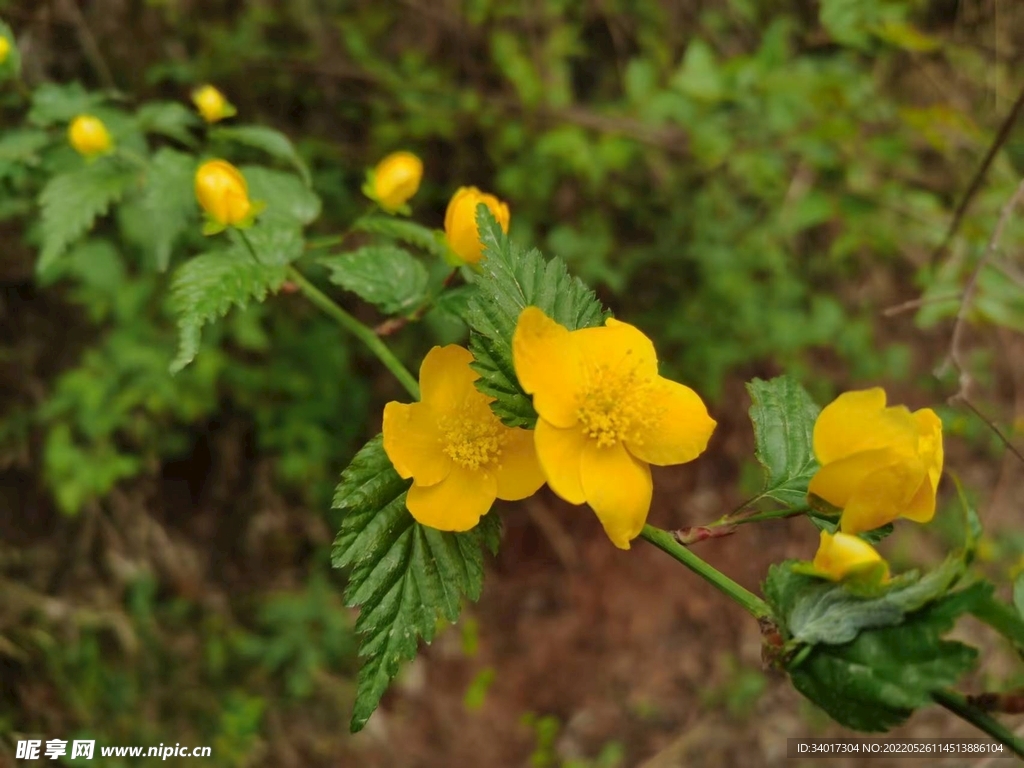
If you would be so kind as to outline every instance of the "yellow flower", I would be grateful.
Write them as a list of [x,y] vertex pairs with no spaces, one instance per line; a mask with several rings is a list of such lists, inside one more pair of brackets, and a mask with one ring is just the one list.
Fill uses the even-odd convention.
[[3,36],[0,36],[0,65],[4,64],[9,56],[11,48],[11,44],[7,37]]
[[572,504],[590,503],[614,545],[627,550],[646,522],[653,489],[649,464],[662,466],[690,462],[704,451],[715,425],[701,399],[692,389],[659,376],[656,353],[651,341],[635,327],[610,318],[604,327],[569,331],[535,307],[527,307],[520,316],[512,339],[514,367],[521,386],[530,394],[539,417],[534,435],[538,456],[550,488]]
[[211,85],[205,85],[194,90],[192,94],[192,101],[206,122],[211,124],[232,116],[238,112],[235,108],[218,89]]
[[543,485],[544,477],[539,465],[531,431],[504,426],[488,405],[494,400],[477,390],[473,383],[479,376],[469,367],[473,357],[466,348],[450,345],[431,349],[420,368],[421,402],[411,404],[387,403],[383,417],[383,445],[399,476],[414,479],[407,496],[407,507],[414,518],[421,524],[442,530],[463,531],[473,528],[497,499],[516,500],[532,495]]
[[504,232],[508,231],[510,215],[508,206],[493,195],[481,192],[477,187],[461,187],[455,193],[447,206],[444,225],[447,241],[453,252],[466,263],[475,264],[482,260],[483,250],[476,218],[477,205],[481,203],[486,205],[500,225]]
[[392,213],[403,207],[407,201],[415,195],[419,187],[423,173],[423,162],[415,155],[406,151],[399,151],[389,155],[379,162],[371,173],[372,183],[372,198],[385,210]]
[[78,115],[71,123],[68,130],[68,137],[71,144],[76,151],[85,157],[90,158],[110,151],[113,145],[112,138],[102,121],[95,117],[88,115]]
[[820,545],[812,564],[815,571],[820,575],[835,581],[840,581],[852,575],[862,574],[877,569],[881,570],[881,580],[887,580],[889,576],[888,565],[878,552],[867,542],[857,536],[838,532],[833,535],[823,530],[820,534]]
[[880,388],[844,393],[823,409],[815,424],[813,436],[814,452],[821,466],[809,485],[810,493],[843,510],[840,526],[843,532],[853,534],[877,528],[902,517],[919,522],[928,522],[934,516],[937,490],[943,464],[942,424],[935,412],[926,408],[912,413],[904,406],[886,407],[886,393]]
[[213,221],[222,226],[236,225],[246,220],[252,212],[252,204],[249,199],[247,183],[241,173],[236,167],[224,160],[211,160],[200,166],[195,175],[195,193],[199,203]]

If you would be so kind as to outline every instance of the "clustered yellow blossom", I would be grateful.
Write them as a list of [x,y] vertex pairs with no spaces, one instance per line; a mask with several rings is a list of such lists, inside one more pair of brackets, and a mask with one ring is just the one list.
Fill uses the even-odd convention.
[[418,191],[423,174],[423,164],[419,157],[407,151],[398,151],[383,158],[368,175],[368,193],[386,212],[393,213],[399,211]]
[[815,424],[813,436],[814,451],[820,467],[809,485],[809,493],[842,510],[838,534],[827,539],[825,533],[814,566],[829,578],[839,580],[856,571],[864,562],[882,559],[870,544],[859,539],[856,534],[875,529],[901,518],[923,523],[930,521],[935,514],[937,489],[943,466],[942,424],[934,411],[927,408],[912,412],[903,406],[887,406],[885,390],[874,388],[844,393],[823,409]]
[[237,110],[217,88],[208,84],[195,89],[192,94],[193,102],[203,118],[206,122],[212,124],[237,114]]
[[222,227],[242,224],[252,216],[253,206],[248,195],[248,188],[245,178],[236,167],[224,160],[215,159],[203,163],[195,174],[195,194],[199,203],[211,220]]
[[74,149],[85,158],[92,158],[111,151],[113,144],[112,138],[103,122],[99,119],[90,115],[79,115],[72,120],[68,130],[68,139]]
[[440,530],[463,531],[472,529],[497,499],[516,500],[530,496],[544,484],[531,431],[504,426],[489,406],[492,400],[473,386],[478,374],[470,367],[473,357],[467,349],[454,345],[432,348],[425,358],[420,369],[421,401],[413,404],[387,403],[383,418],[383,443],[385,451],[400,476],[413,479],[407,498],[407,507],[417,522]]

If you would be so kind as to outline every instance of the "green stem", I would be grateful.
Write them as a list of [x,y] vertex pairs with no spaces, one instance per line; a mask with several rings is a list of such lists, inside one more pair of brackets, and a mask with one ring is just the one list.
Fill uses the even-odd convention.
[[337,322],[341,326],[361,340],[400,382],[414,399],[419,400],[420,393],[417,381],[393,353],[370,328],[364,325],[343,309],[314,285],[293,266],[288,266],[288,278],[296,283],[309,300]]
[[644,539],[675,559],[703,578],[740,605],[758,620],[771,618],[771,609],[763,600],[716,569],[697,556],[689,549],[679,544],[669,532],[646,524],[639,535]]
[[1019,757],[1024,758],[1024,742],[1004,725],[984,711],[970,704],[962,694],[951,690],[940,690],[933,694],[934,701],[949,711],[987,734],[1008,748]]

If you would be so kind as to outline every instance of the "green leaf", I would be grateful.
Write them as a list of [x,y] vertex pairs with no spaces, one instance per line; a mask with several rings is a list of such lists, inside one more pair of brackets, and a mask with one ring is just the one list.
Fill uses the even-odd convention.
[[445,259],[448,252],[447,244],[440,233],[413,222],[389,216],[375,215],[361,217],[352,226],[352,230],[381,235],[389,237]]
[[209,135],[211,140],[235,142],[264,151],[273,157],[289,163],[296,169],[306,187],[311,187],[312,182],[309,170],[289,138],[279,131],[268,127],[252,125],[224,126],[211,129]]
[[[834,534],[839,528],[839,522],[840,518],[838,514],[834,516],[827,515],[817,510],[809,510],[807,516],[818,529]],[[894,532],[894,523],[889,523],[876,529],[869,531],[858,533],[858,537],[874,545],[883,540]]]
[[84,165],[77,169],[51,178],[40,194],[42,243],[40,258],[36,270],[43,272],[64,253],[67,247],[87,232],[98,217],[107,213],[111,205],[120,199],[137,178],[137,171],[122,164],[114,157],[105,157]]
[[724,90],[722,75],[713,51],[709,45],[699,38],[694,38],[688,46],[679,69],[672,77],[671,84],[674,88],[696,99],[703,101],[717,101],[722,98]]
[[46,127],[56,124],[69,122],[77,115],[91,112],[105,100],[101,94],[87,92],[77,81],[63,85],[44,83],[33,91],[31,107],[27,119],[29,123],[41,127]]
[[46,131],[32,129],[14,129],[4,131],[0,138],[0,179],[12,174],[19,165],[37,166],[41,160],[40,151],[49,145],[50,138]]
[[475,360],[473,367],[481,376],[475,383],[479,390],[495,399],[491,407],[507,426],[533,428],[537,417],[530,399],[522,390],[515,375],[512,358],[511,339],[522,310],[528,306],[537,306],[550,317],[570,330],[597,326],[603,323],[606,315],[594,292],[578,279],[570,276],[564,263],[557,258],[546,261],[537,249],[526,250],[510,241],[488,209],[482,203],[477,209],[477,218],[486,257],[480,264],[482,274],[476,282],[478,291],[471,297],[465,319],[472,332],[470,344]]
[[770,498],[786,506],[797,507],[806,503],[807,487],[818,466],[813,450],[813,427],[820,410],[800,384],[786,375],[765,381],[756,378],[746,385],[752,401],[749,414],[754,427],[757,459],[764,469],[765,477],[763,490],[752,502],[765,498]]
[[260,218],[283,223],[291,223],[303,226],[310,224],[321,214],[321,202],[319,197],[305,186],[301,180],[292,174],[273,170],[258,166],[244,166],[240,168],[248,183],[250,196],[253,201],[264,201],[267,206]]
[[165,147],[155,153],[147,171],[141,202],[148,224],[145,234],[151,256],[160,272],[167,269],[176,242],[190,225],[198,226],[197,207],[193,193],[194,158],[190,155]]
[[177,373],[190,363],[198,352],[202,326],[224,315],[233,307],[245,308],[251,300],[262,301],[268,293],[276,291],[285,280],[286,270],[284,266],[257,263],[250,254],[235,248],[200,255],[184,263],[176,270],[171,287],[171,302],[178,319],[179,337],[179,352],[170,367],[171,373]]
[[300,257],[305,250],[305,240],[301,229],[293,223],[282,223],[271,219],[267,220],[259,219],[255,225],[241,232],[232,228],[229,235],[239,250],[247,250],[243,238],[247,239],[252,247],[260,263],[267,265],[288,265]]
[[906,720],[914,709],[928,705],[936,691],[954,684],[975,665],[978,651],[961,643],[942,640],[942,635],[951,628],[957,616],[968,610],[981,591],[973,587],[949,595],[925,609],[910,615],[901,625],[863,631],[851,642],[841,645],[819,645],[794,657],[788,670],[795,688],[844,726],[861,731],[884,731]]
[[1024,574],[1020,574],[1014,582],[1013,593],[1013,600],[1014,606],[1021,618],[1024,619]]
[[375,305],[388,314],[400,314],[407,313],[421,306],[427,297],[428,273],[423,264],[402,248],[388,245],[364,247],[348,253],[324,257],[318,260],[330,270],[330,280]]
[[764,587],[764,592],[786,636],[796,641],[812,644],[843,644],[855,638],[864,629],[894,625],[902,621],[905,615],[919,609],[942,596],[962,577],[966,569],[962,554],[950,555],[942,565],[920,578],[913,574],[904,574],[886,585],[880,593],[868,596],[859,594],[847,585],[827,581],[794,571],[797,562],[792,560],[771,566]]
[[191,131],[199,125],[199,121],[195,114],[180,102],[148,102],[140,107],[136,114],[136,118],[140,129],[147,133],[162,135],[173,139],[189,147],[195,146],[197,140]]
[[453,622],[459,617],[463,596],[475,601],[480,595],[483,577],[483,545],[494,550],[501,524],[496,514],[486,515],[476,529],[463,533],[446,533],[418,524],[405,509],[405,496],[410,482],[399,477],[384,451],[380,434],[364,446],[344,472],[334,498],[334,508],[344,511],[342,525],[334,544],[332,560],[335,567],[349,569],[349,582],[345,592],[346,605],[361,607],[355,630],[361,635],[359,654],[365,659],[359,672],[351,726],[352,733],[362,729],[402,663],[415,657],[419,637],[429,644],[434,638],[440,618]]
[[8,41],[9,49],[6,57],[3,63],[0,63],[0,82],[19,77],[21,69],[21,58],[16,39],[12,30],[1,18],[0,21],[0,37],[4,38]]

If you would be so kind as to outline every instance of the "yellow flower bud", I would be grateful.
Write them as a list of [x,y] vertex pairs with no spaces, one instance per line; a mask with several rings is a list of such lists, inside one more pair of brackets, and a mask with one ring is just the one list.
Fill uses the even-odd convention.
[[936,509],[936,493],[943,467],[942,424],[935,412],[926,408],[911,413],[905,406],[886,406],[886,393],[880,388],[844,393],[822,410],[815,424],[813,436],[814,451],[821,467],[809,483],[809,493],[843,510],[840,526],[843,533],[854,534],[875,529],[902,517],[921,523],[931,521]]
[[211,160],[200,166],[195,175],[195,193],[199,203],[213,221],[222,226],[237,225],[251,215],[253,205],[248,196],[247,184],[241,173],[236,167],[224,160]]
[[7,37],[3,36],[0,36],[0,65],[4,64],[7,60],[9,56],[11,48],[11,44]]
[[237,110],[218,89],[211,85],[207,84],[193,91],[192,98],[194,104],[206,122],[212,124],[236,114]]
[[372,173],[372,196],[383,209],[389,212],[394,212],[402,207],[418,190],[423,174],[423,162],[415,155],[406,151],[399,151],[389,155],[379,162]]
[[71,123],[68,130],[69,141],[76,151],[87,158],[96,156],[110,151],[113,145],[113,141],[103,122],[97,118],[89,115],[79,115]]
[[849,576],[875,569],[881,569],[882,580],[887,580],[889,576],[888,565],[878,552],[867,542],[856,536],[838,532],[833,535],[823,530],[820,534],[820,545],[813,561],[813,568],[821,575],[835,581],[843,580]]
[[482,259],[483,251],[476,219],[477,205],[481,203],[486,205],[500,225],[503,231],[508,232],[510,215],[508,206],[493,195],[481,192],[477,187],[463,187],[458,189],[449,202],[446,212],[444,225],[447,241],[453,252],[466,263],[475,264]]

